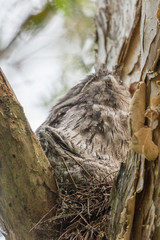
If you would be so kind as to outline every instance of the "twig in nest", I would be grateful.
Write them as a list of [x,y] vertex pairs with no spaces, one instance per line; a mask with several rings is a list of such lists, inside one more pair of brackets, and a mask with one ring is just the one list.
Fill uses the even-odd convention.
[[90,173],[86,170],[82,164],[74,158],[73,158],[71,154],[70,154],[66,151],[65,150],[66,155],[68,155],[71,159],[72,157],[72,161],[73,159],[84,171],[90,178],[92,177]]
[[105,179],[106,179],[111,175],[119,172],[119,170],[112,172],[107,175]]
[[52,207],[39,221],[31,228],[29,232],[33,231],[42,221],[51,211],[55,209],[56,206]]
[[87,211],[89,216],[91,216],[90,212],[90,208],[89,197],[87,200]]
[[75,187],[76,189],[77,187],[77,186],[70,172],[65,160],[62,156],[61,158],[65,166],[70,177]]
[[[37,231],[41,231],[42,235],[45,236],[43,239],[47,240],[51,239],[58,240],[81,240],[79,239],[93,240],[94,239],[103,240],[107,239],[106,232],[107,223],[106,225],[108,210],[108,197],[106,197],[110,192],[111,186],[104,182],[100,182],[94,179],[89,179],[87,185],[82,185],[78,186],[70,191],[70,189],[65,188],[66,186],[64,185],[64,189],[59,196],[59,200],[56,206],[56,216],[51,217],[40,223],[41,225],[37,227]],[[47,239],[45,235],[49,236]]]

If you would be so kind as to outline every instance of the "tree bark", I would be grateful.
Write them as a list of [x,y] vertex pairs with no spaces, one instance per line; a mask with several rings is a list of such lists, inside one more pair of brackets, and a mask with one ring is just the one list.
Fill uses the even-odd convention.
[[[159,84],[160,75],[159,71],[160,67],[159,61],[160,43],[160,33],[159,22],[160,18],[159,9],[159,1],[129,1],[104,1],[98,1],[98,12],[96,20],[97,30],[97,40],[98,46],[96,62],[97,68],[104,67],[112,70],[114,65],[118,65],[120,70],[121,80],[128,85],[134,82],[143,82],[144,90],[144,98],[138,91],[142,93],[139,86],[131,105],[130,120],[132,136],[131,137],[131,147],[134,151],[130,150],[127,159],[126,164],[121,166],[119,174],[112,190],[111,199],[111,211],[109,239],[134,239],[138,240],[149,239],[159,239],[160,233],[160,224],[159,226],[160,212],[159,208],[160,200],[159,195],[160,189],[158,184],[160,177],[160,170],[159,157],[157,157],[157,151],[159,152],[160,147],[159,128],[160,130],[159,115],[159,95],[160,91]],[[139,135],[143,136],[143,142]],[[136,138],[137,143],[133,142]],[[142,123],[139,119],[143,119]],[[149,148],[153,145],[153,149]]]
[[0,147],[1,145],[0,154],[0,221],[6,234],[6,240],[39,239],[37,235],[33,234],[34,231],[30,231],[39,220],[53,208],[55,200],[55,194],[56,188],[51,167],[40,145],[32,131],[25,117],[23,110],[15,96],[4,75],[0,69]]

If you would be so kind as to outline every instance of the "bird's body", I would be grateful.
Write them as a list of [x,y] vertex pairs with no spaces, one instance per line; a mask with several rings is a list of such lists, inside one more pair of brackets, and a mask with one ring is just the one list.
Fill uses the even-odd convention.
[[118,170],[121,162],[125,161],[125,159],[128,149],[129,134],[127,121],[130,96],[128,91],[124,86],[120,85],[116,79],[111,75],[107,75],[106,72],[101,72],[88,76],[87,78],[70,90],[66,96],[56,105],[52,109],[48,118],[37,131],[37,135],[44,150],[50,162],[54,169],[56,178],[60,184],[72,181],[75,185],[81,182],[85,182],[88,177],[92,177],[101,180],[108,179],[110,182],[114,179],[111,173]]

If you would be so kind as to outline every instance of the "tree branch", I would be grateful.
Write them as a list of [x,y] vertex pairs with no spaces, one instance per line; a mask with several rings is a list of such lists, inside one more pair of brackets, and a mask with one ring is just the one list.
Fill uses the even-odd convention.
[[0,69],[0,147],[1,145],[0,152],[0,216],[1,222],[7,234],[6,239],[12,240],[33,239],[39,239],[34,236],[33,232],[29,233],[30,229],[54,206],[56,194],[55,196],[56,188],[50,164],[43,151],[39,143],[31,129],[25,117],[23,110],[2,71]]

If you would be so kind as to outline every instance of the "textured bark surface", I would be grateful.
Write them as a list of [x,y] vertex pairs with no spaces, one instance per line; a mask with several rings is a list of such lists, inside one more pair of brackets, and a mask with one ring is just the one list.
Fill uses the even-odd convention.
[[105,69],[112,70],[117,64],[122,70],[121,79],[129,84],[132,81],[138,81],[139,76],[140,72],[139,66],[140,62],[139,60],[140,56],[140,41],[139,37],[140,28],[141,4],[141,0],[124,1],[120,0],[118,1],[110,0],[112,1],[104,0],[98,0],[97,3],[96,26],[96,40],[97,44],[96,59],[96,69],[100,69],[103,65]]
[[[158,182],[160,178],[160,169],[159,158],[157,158],[157,152],[160,148],[159,130],[160,88],[160,68],[159,59],[160,47],[159,6],[158,8],[159,1],[131,1],[98,1],[98,12],[96,21],[97,25],[97,36],[98,47],[96,64],[98,69],[102,64],[106,68],[112,69],[118,63],[122,81],[128,85],[132,82],[142,81],[145,86],[144,97],[143,94],[136,94],[136,99],[132,101],[130,125],[131,125],[131,146],[137,153],[130,150],[126,164],[122,166],[112,192],[111,199],[112,210],[111,219],[110,239],[134,239],[138,240],[149,239],[159,239],[160,229],[159,218],[160,220],[160,212],[159,208],[160,200],[159,194],[160,190]],[[153,145],[153,149],[149,148]]]
[[48,213],[53,206],[55,201],[55,193],[56,189],[50,164],[45,155],[40,145],[32,131],[25,117],[23,110],[15,96],[5,77],[0,70],[0,147],[1,145],[0,152],[0,221],[6,235],[6,239],[11,240],[15,240],[39,239],[38,236],[33,235],[34,231],[29,232],[39,220],[47,213]]

